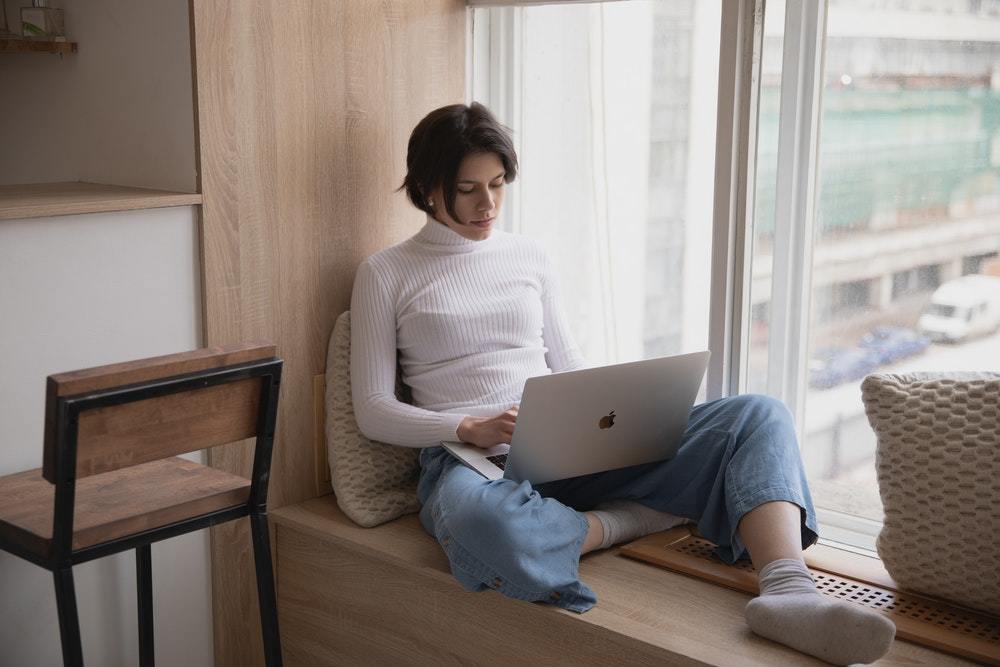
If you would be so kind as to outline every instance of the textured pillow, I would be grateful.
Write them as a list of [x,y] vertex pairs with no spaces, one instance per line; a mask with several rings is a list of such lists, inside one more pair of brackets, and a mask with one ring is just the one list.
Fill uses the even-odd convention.
[[[339,505],[347,516],[362,527],[371,527],[419,510],[416,487],[419,475],[419,449],[396,446],[369,440],[361,433],[355,420],[351,395],[350,374],[350,318],[348,310],[338,317],[329,341],[326,374],[326,438],[332,485]],[[409,397],[397,375],[396,395],[409,403]]]
[[876,463],[879,488],[885,511],[885,521],[876,546],[889,574],[903,587],[1000,615],[1000,490],[1000,373],[914,373],[870,375],[861,385],[867,416],[878,438]]

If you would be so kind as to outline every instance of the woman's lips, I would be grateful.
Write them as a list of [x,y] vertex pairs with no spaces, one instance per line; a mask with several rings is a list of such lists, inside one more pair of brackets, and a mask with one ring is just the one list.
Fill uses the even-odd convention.
[[470,221],[470,224],[482,228],[489,228],[492,224],[495,218],[491,218],[483,220],[475,221]]

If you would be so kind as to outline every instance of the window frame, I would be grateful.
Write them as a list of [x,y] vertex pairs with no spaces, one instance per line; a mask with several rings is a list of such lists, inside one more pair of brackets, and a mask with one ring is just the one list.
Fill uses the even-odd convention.
[[[721,0],[720,39],[709,317],[709,348],[711,354],[706,383],[706,399],[711,400],[747,392],[751,317],[750,285],[752,268],[758,115],[765,0]],[[775,234],[768,351],[768,393],[784,401],[794,415],[799,443],[803,442],[804,417],[808,362],[808,332],[811,301],[812,232],[815,215],[827,0],[786,3],[779,120]],[[521,73],[519,12],[523,6],[604,2],[615,0],[467,0],[468,21],[466,102],[478,99],[508,118],[520,118],[523,111],[514,87]],[[882,523],[817,506],[817,520],[832,539],[821,539],[822,543],[876,557],[874,542]],[[520,212],[517,193],[509,192],[506,207]],[[491,8],[478,23],[473,9]],[[488,35],[488,42],[474,37]]]
[[754,188],[755,178],[760,65],[763,39],[764,0],[722,0],[715,167],[716,171],[713,208],[712,276],[710,289],[709,346],[712,356],[707,375],[707,398],[714,399],[739,394],[747,387],[747,377],[751,302],[750,298]]
[[781,399],[790,409],[798,426],[800,443],[804,435],[806,382],[812,287],[812,255],[819,162],[819,136],[825,42],[826,0],[786,3],[780,95],[773,259],[770,302],[771,308],[768,342],[767,393]]
[[[763,36],[763,0],[722,0],[713,230],[712,275],[709,315],[709,348],[711,352],[706,384],[706,398],[710,400],[740,393],[746,386],[746,352],[749,338],[749,299],[752,215],[758,83],[760,54]],[[471,10],[468,20],[466,103],[478,99],[507,118],[519,118],[523,110],[513,88],[521,72],[521,62],[517,55],[521,37],[519,11],[522,6],[549,4],[576,4],[607,0],[535,0],[507,2],[500,0],[467,0],[468,9],[489,8],[489,12],[479,21]],[[520,212],[517,194],[509,191],[505,204],[507,208]],[[520,149],[519,138],[514,137],[515,149]],[[489,62],[488,66],[475,67],[477,63]],[[475,40],[476,35],[489,39]]]

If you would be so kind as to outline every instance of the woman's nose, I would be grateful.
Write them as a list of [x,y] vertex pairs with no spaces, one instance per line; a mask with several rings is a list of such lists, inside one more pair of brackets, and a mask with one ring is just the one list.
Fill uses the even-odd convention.
[[480,199],[478,210],[483,211],[491,211],[494,207],[494,197],[491,191],[487,190],[483,196]]

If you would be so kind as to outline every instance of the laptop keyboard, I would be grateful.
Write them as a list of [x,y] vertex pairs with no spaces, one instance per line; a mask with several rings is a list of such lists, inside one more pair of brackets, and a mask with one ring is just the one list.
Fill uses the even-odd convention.
[[509,454],[500,454],[502,455],[491,456],[487,456],[486,459],[494,464],[502,470],[505,470],[505,465]]

